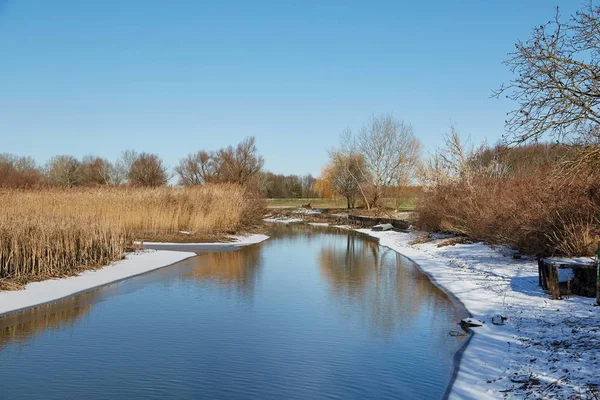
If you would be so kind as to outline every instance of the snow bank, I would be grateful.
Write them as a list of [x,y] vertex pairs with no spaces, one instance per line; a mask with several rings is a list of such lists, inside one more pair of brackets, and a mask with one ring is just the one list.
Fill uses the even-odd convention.
[[131,277],[168,266],[196,255],[189,252],[155,251],[150,250],[128,254],[125,259],[111,264],[101,269],[86,271],[76,276],[30,283],[22,290],[0,292],[0,316],[53,302],[112,283]]
[[[191,251],[195,252],[202,251],[228,251],[235,250],[241,247],[259,243],[267,240],[269,236],[261,234],[254,234],[250,235],[231,235],[228,237],[234,240],[230,242],[216,243],[178,243],[156,242],[144,242],[144,249],[165,250],[170,250]],[[138,241],[136,244],[140,244]]]
[[293,223],[304,222],[304,220],[300,218],[282,217],[271,217],[263,219],[264,222],[275,223],[281,223],[288,224]]
[[[388,247],[410,258],[438,285],[452,294],[465,305],[473,317],[486,322],[483,327],[472,329],[476,333],[463,353],[457,376],[450,394],[450,398],[488,399],[493,398],[598,398],[597,387],[600,383],[600,309],[593,306],[594,299],[574,296],[563,300],[552,300],[538,285],[537,262],[533,259],[514,260],[512,251],[505,248],[493,248],[481,243],[436,247],[442,240],[416,245],[409,244],[416,238],[415,233],[377,232],[363,229],[359,231],[378,238],[381,245]],[[508,317],[505,325],[493,325],[490,319],[498,314]]]
[[321,209],[300,209],[296,210],[292,213],[299,214],[314,215],[323,213],[323,210]]

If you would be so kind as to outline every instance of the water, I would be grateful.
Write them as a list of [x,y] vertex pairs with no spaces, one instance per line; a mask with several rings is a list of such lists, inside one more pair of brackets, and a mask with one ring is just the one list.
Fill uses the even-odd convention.
[[466,338],[448,334],[459,329],[456,323],[467,314],[420,273],[410,261],[364,237],[298,226],[275,228],[271,240],[236,252],[203,254],[174,266],[138,277],[48,307],[0,319],[0,398],[13,399],[163,399],[167,398],[188,399],[291,399],[442,398],[453,374],[453,357]]

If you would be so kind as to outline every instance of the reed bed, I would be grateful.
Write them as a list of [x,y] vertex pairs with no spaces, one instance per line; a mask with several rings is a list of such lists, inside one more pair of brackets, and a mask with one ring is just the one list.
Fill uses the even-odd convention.
[[238,232],[258,223],[262,217],[263,203],[240,185],[220,184],[189,188],[100,188],[21,190],[0,190],[0,290],[18,286],[28,281],[76,274],[82,270],[97,267],[122,258],[126,251],[132,248],[134,240],[159,240],[163,237],[173,238],[185,231],[185,238],[198,238],[203,236]]

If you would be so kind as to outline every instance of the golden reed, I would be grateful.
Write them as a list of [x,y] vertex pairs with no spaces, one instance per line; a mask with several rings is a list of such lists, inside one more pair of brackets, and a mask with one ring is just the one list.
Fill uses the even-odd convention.
[[16,288],[28,281],[76,274],[82,270],[98,267],[122,258],[125,252],[133,247],[133,240],[158,238],[184,231],[193,232],[193,236],[236,232],[257,223],[262,216],[263,201],[254,198],[241,186],[229,184],[219,184],[188,188],[163,187],[159,188],[83,188],[61,189],[55,188],[28,190],[0,189],[0,289]]

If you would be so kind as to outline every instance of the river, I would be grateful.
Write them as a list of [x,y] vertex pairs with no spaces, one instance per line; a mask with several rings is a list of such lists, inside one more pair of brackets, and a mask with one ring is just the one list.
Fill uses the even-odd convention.
[[429,281],[411,261],[362,235],[297,225],[273,227],[270,240],[231,252],[203,253],[170,267],[117,283],[49,306],[0,319],[0,398],[13,399],[169,399],[367,399],[442,398],[453,376],[455,355],[468,338],[454,334],[461,331],[456,323],[468,313]]

